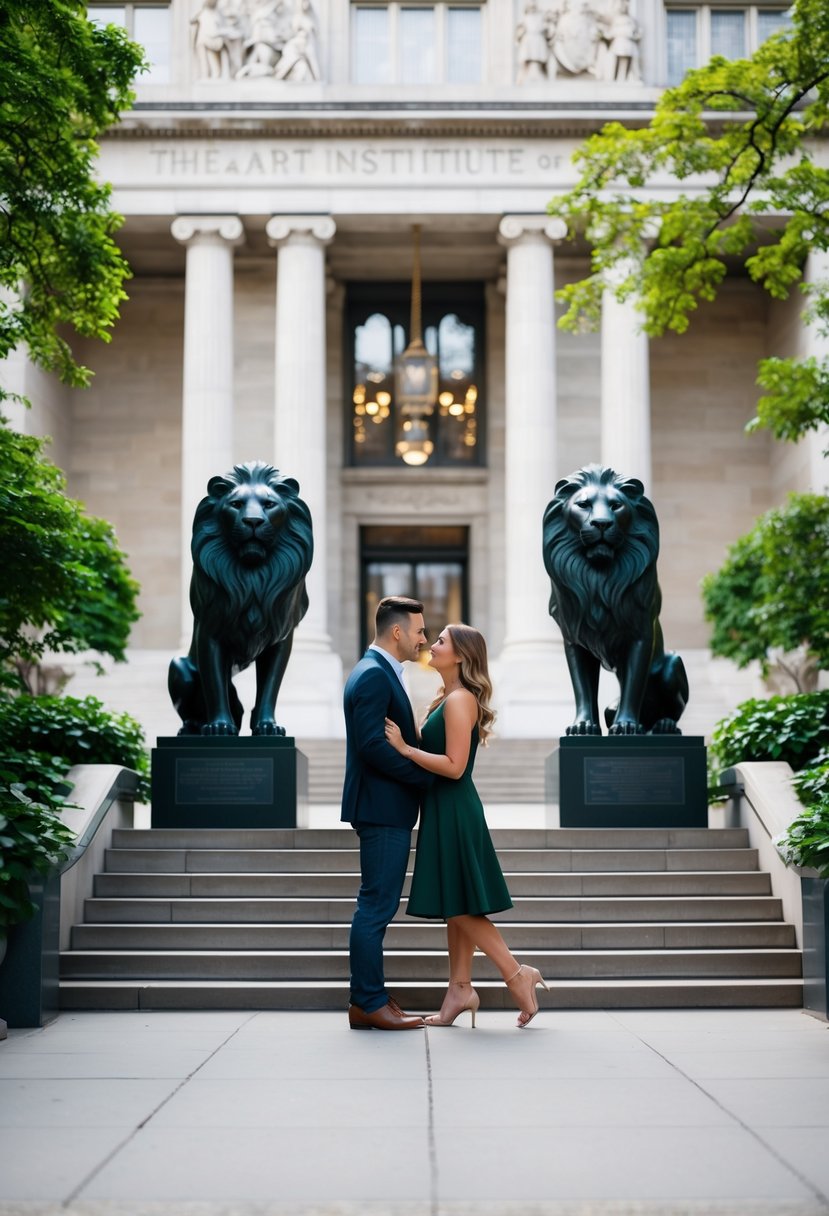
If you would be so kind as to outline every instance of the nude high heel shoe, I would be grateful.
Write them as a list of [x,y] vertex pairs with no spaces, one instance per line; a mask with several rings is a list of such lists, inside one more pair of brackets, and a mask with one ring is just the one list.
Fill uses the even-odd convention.
[[520,1012],[517,1024],[518,1029],[526,1028],[538,1012],[539,1008],[535,990],[539,985],[549,992],[549,986],[536,968],[521,964],[518,969],[512,977],[505,982],[510,990],[515,985],[513,995],[517,1000]]
[[[471,982],[451,981],[449,987],[462,989],[468,988],[469,992],[465,1002],[453,1009],[450,1016],[442,1016],[441,1013],[425,1017],[424,1020],[427,1026],[452,1026],[459,1015],[464,1012],[469,1011],[471,1016],[471,1025],[474,1030],[476,1023],[476,1015],[480,1005],[480,997],[472,987]],[[459,995],[463,998],[463,990]]]

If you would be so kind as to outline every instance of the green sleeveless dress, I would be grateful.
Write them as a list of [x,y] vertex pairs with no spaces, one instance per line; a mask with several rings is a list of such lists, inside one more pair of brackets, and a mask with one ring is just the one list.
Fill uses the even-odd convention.
[[[442,919],[464,914],[482,915],[503,911],[513,906],[486,823],[482,804],[471,778],[478,744],[478,726],[473,729],[469,758],[465,771],[459,779],[436,777],[425,797],[419,826],[414,871],[406,913],[416,917]],[[421,745],[424,750],[439,754],[445,754],[445,729],[442,703],[430,715],[422,728]]]

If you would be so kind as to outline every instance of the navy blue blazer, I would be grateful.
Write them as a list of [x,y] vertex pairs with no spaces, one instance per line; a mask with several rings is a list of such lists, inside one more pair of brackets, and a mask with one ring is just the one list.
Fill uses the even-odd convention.
[[344,709],[346,729],[346,760],[341,819],[357,827],[364,824],[377,824],[412,829],[416,823],[423,791],[432,781],[431,775],[395,750],[385,738],[385,717],[397,723],[406,742],[412,746],[418,746],[418,737],[410,703],[403,687],[391,665],[375,650],[368,650],[350,674],[344,689]]

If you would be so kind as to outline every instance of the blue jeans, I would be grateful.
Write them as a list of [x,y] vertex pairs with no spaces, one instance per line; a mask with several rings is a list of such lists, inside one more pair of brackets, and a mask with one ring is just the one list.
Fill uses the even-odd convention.
[[388,995],[385,990],[383,960],[383,942],[386,928],[395,915],[399,906],[411,845],[411,830],[381,825],[364,825],[356,828],[360,843],[361,884],[350,933],[351,1002],[370,1014],[387,1003]]

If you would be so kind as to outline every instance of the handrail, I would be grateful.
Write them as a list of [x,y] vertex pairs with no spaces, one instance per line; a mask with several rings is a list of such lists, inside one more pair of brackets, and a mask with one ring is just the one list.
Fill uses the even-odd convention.
[[102,825],[114,803],[121,800],[134,802],[138,786],[138,775],[135,771],[115,765],[78,765],[70,769],[69,778],[72,783],[71,803],[62,809],[61,817],[65,825],[76,833],[75,843],[68,856],[58,869],[62,875],[78,862]]
[[787,762],[744,762],[722,772],[719,778],[720,786],[728,793],[729,803],[726,809],[724,827],[746,827],[751,847],[757,849],[761,867],[770,873],[773,893],[782,901],[784,919],[795,926],[798,947],[803,948],[803,917],[800,878],[802,871],[787,864],[774,841],[804,809],[796,795],[792,783],[793,771]]
[[133,805],[138,785],[138,773],[118,765],[78,765],[70,770],[69,779],[73,784],[73,789],[61,813],[62,820],[75,836],[75,843],[64,863],[59,867],[60,881],[60,950],[69,949],[72,925],[83,920],[84,902],[92,892],[94,874],[104,868],[104,853],[110,846],[113,829],[133,826]]

